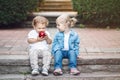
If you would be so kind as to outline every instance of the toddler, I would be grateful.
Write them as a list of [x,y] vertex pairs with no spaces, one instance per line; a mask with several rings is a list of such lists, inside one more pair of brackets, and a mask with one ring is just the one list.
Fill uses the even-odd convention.
[[51,58],[51,54],[49,50],[49,46],[52,42],[49,32],[46,30],[46,26],[48,25],[49,21],[44,17],[40,16],[36,16],[33,20],[32,22],[33,30],[31,30],[28,34],[29,51],[30,62],[32,70],[31,74],[34,75],[38,75],[39,73],[38,57],[41,56],[42,56],[42,61],[43,67],[42,65],[42,70],[41,74],[45,75],[46,76],[48,75],[48,71],[50,67]]
[[60,31],[55,35],[54,40],[52,46],[52,53],[54,57],[54,69],[55,69],[53,73],[55,76],[60,75],[62,75],[63,74],[62,69],[62,60],[63,58],[67,58],[69,60],[69,64],[70,74],[76,75],[80,73],[80,72],[77,68],[77,57],[79,53],[79,43],[80,41],[78,35],[75,31],[71,30],[71,27],[75,25],[74,24],[78,21],[74,18],[70,18],[68,15],[64,14],[62,15],[61,15],[56,19],[57,29]]

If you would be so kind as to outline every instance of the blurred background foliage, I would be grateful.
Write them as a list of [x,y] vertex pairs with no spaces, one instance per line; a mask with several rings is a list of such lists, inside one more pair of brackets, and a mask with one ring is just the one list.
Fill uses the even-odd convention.
[[106,25],[104,26],[111,25],[120,25],[120,0],[72,0],[73,4],[73,7],[75,11],[77,11],[80,17],[80,21],[83,23],[89,23],[97,25]]
[[[78,12],[78,18],[80,19],[80,23],[84,24],[85,23],[99,25],[109,26],[112,25],[120,25],[120,0],[72,0],[74,10]],[[38,11],[38,6],[45,0],[0,0],[0,26],[3,25],[8,25],[21,22],[27,19],[29,13],[31,13],[33,11]]]
[[22,21],[26,19],[29,13],[36,9],[36,8],[38,4],[38,2],[37,4],[38,0],[0,0],[0,25],[8,25],[21,22]]

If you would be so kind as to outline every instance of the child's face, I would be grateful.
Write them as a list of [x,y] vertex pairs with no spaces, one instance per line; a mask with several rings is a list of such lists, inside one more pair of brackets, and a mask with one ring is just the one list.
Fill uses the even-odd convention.
[[57,27],[60,32],[64,32],[67,26],[66,27],[66,23],[62,24],[64,23],[57,23]]
[[46,24],[44,23],[37,23],[35,27],[35,30],[39,33],[41,31],[45,31],[46,29]]

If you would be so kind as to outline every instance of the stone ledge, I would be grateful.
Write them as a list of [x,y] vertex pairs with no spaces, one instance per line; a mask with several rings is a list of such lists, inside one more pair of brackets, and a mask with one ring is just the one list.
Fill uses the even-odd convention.
[[[102,64],[100,65],[109,64],[120,65],[120,56],[119,58],[120,54],[88,54],[86,55],[79,55],[78,58],[78,65],[93,65]],[[0,55],[0,65],[29,65],[29,56],[27,55]],[[63,60],[63,65],[67,65],[68,64],[68,60],[66,59]],[[51,64],[55,63],[54,62],[54,60],[52,60]],[[40,58],[39,63],[41,63],[41,59]]]
[[19,74],[12,74],[0,75],[0,80],[120,80],[120,74],[115,72],[114,73],[102,72],[97,72],[93,73],[81,73],[80,75],[76,76],[75,76],[68,74],[64,74],[61,76],[55,76],[52,74],[48,74],[50,75],[46,77],[46,76],[39,75],[37,76],[32,76],[28,74],[27,75]]
[[0,78],[0,80],[25,80],[25,75],[19,74],[6,74],[2,75],[1,73]]
[[[107,54],[102,55],[98,54],[100,55],[96,54],[98,55],[80,55],[78,59],[78,66],[77,66],[80,71],[85,73],[92,72],[104,71],[113,72],[120,72],[120,57],[119,59],[120,54],[112,55],[113,54],[109,55],[111,54],[107,55]],[[15,74],[24,73],[30,73],[31,69],[29,61],[29,59],[28,55],[0,55],[0,74],[11,74],[15,73],[13,74],[17,73]],[[65,59],[63,61],[63,71],[66,73],[70,72],[69,71],[68,65],[68,61],[69,60]],[[54,68],[53,66],[54,62],[53,58],[52,60],[50,70],[50,72],[53,72]],[[39,59],[39,66],[41,69],[42,65],[42,59]]]
[[[120,54],[120,48],[79,48],[80,54],[110,54],[108,53],[113,54]],[[19,56],[19,54],[22,55],[26,54],[24,55],[28,54],[28,44],[24,44],[27,45],[23,47],[19,46],[15,47],[17,46],[13,47],[12,46],[10,47],[2,47],[4,46],[0,47],[0,55],[9,55],[7,54],[13,55],[11,54],[16,55],[18,54]],[[52,34],[51,37],[54,37]],[[51,45],[50,48],[51,50]]]
[[57,12],[33,12],[32,15],[35,16],[39,16],[37,15],[43,16],[52,17],[50,16],[56,17],[62,14],[67,14],[71,16],[75,16],[73,17],[77,16],[77,12],[73,11],[60,12],[59,11]]

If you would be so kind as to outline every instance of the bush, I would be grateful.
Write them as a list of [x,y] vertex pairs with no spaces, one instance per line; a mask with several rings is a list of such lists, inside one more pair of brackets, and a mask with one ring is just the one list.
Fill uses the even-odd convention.
[[74,10],[78,11],[79,16],[82,16],[82,18],[81,18],[83,22],[94,23],[92,24],[103,25],[118,24],[120,24],[120,19],[119,21],[120,17],[120,0],[72,0],[73,2]]
[[37,4],[37,1],[39,0],[0,0],[0,25],[7,25],[20,22],[23,20],[25,20],[27,18],[27,14],[36,8]]

